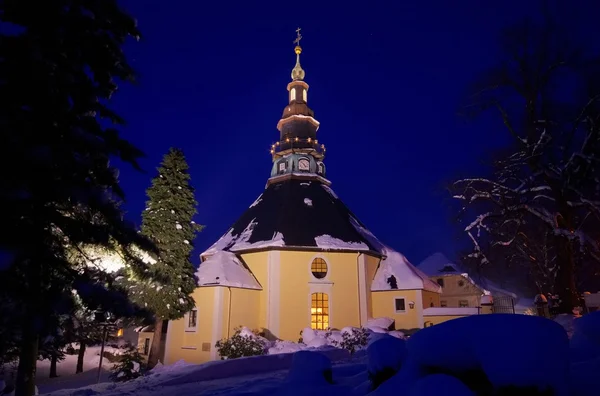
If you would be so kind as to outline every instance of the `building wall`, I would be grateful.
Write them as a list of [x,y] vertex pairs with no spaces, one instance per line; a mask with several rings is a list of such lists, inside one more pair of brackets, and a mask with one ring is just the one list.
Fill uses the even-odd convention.
[[[193,329],[187,328],[189,318],[187,313],[182,319],[170,321],[167,333],[165,352],[165,364],[170,364],[182,359],[189,363],[202,363],[211,360],[215,357],[214,352],[214,343],[222,337],[222,331],[218,331],[222,322],[222,301],[216,301],[223,292],[224,287],[199,287],[194,291],[193,296],[196,302],[197,314],[197,326]],[[140,340],[145,338],[140,334]],[[213,337],[213,333],[218,333],[214,336]]]
[[231,288],[224,288],[223,313],[223,318],[224,322],[222,338],[230,338],[234,333],[236,328],[244,326],[252,330],[263,330],[259,317],[259,311],[262,291],[249,289]]
[[[373,317],[388,317],[394,319],[396,329],[405,329],[405,330],[423,327],[423,318],[422,314],[423,304],[422,290],[387,290],[385,291],[377,291],[371,292],[373,304]],[[402,297],[405,301],[405,308],[404,312],[396,312],[395,300]],[[414,307],[410,308],[410,302],[414,302]]]
[[[297,341],[301,330],[311,326],[311,294],[316,293],[327,293],[329,304],[329,327],[338,329],[348,326],[361,326],[359,299],[363,298],[366,304],[368,294],[366,288],[370,286],[370,280],[362,291],[359,286],[359,254],[343,252],[316,252],[280,251],[279,256],[279,306],[274,315],[279,314],[278,329],[270,329],[276,337],[286,340]],[[311,272],[311,263],[316,258],[323,258],[327,265],[327,275],[322,279],[315,278]],[[366,263],[365,270],[370,266]]]
[[423,308],[434,307],[440,307],[441,294],[440,293],[436,293],[431,291],[423,290],[422,293]]
[[461,301],[466,302],[468,307],[475,307],[479,306],[480,298],[483,293],[483,291],[461,275],[444,275],[446,276],[432,277],[431,278],[434,282],[438,282],[439,278],[443,280],[442,295],[441,293],[440,302],[445,304],[448,307],[461,307]]
[[376,272],[381,260],[380,258],[368,255],[365,255],[366,265],[367,295],[367,314],[368,318],[372,318],[376,317],[373,310],[373,299],[372,294],[370,290],[372,282],[375,276]]
[[242,255],[243,260],[249,268],[263,289],[259,294],[258,321],[257,328],[263,329],[268,327],[267,318],[269,295],[268,261],[269,252],[262,252],[250,253]]

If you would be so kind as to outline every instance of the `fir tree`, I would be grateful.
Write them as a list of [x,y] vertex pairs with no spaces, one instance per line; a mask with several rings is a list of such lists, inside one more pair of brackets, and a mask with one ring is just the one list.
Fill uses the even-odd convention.
[[0,250],[8,253],[9,259],[3,259],[0,281],[4,308],[9,309],[18,344],[19,360],[15,396],[31,396],[34,392],[36,360],[39,356],[39,341],[57,330],[61,314],[73,313],[72,295],[76,292],[91,310],[99,308],[118,316],[132,315],[136,310],[129,303],[125,291],[115,286],[114,277],[90,266],[85,259],[74,263],[69,257],[69,250],[85,244],[108,246],[113,238],[122,247],[127,257],[141,270],[144,264],[127,249],[134,243],[144,249],[154,249],[131,225],[124,222],[122,212],[115,203],[125,198],[118,184],[116,169],[108,163],[111,155],[133,165],[142,153],[121,137],[116,126],[124,122],[106,104],[117,88],[117,82],[133,80],[134,73],[122,51],[125,39],[139,36],[135,20],[120,10],[116,0],[69,0],[57,1],[5,0],[0,3],[0,20],[5,28],[0,37],[0,145],[6,149],[0,159],[0,207],[1,229]]
[[151,266],[151,277],[154,281],[138,283],[134,288],[132,295],[140,303],[148,306],[155,314],[155,329],[148,364],[151,369],[158,363],[164,321],[178,319],[182,317],[194,307],[195,303],[191,295],[196,287],[195,271],[190,258],[196,233],[203,228],[192,220],[197,212],[193,189],[190,184],[189,168],[182,150],[171,148],[165,156],[158,170],[158,176],[154,178],[147,192],[148,199],[146,208],[142,215],[141,233],[153,241],[158,250],[157,262]]

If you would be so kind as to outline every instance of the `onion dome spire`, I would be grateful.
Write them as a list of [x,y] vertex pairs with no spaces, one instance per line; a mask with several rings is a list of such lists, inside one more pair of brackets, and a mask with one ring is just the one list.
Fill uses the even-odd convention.
[[305,72],[302,68],[300,62],[300,56],[302,49],[300,45],[300,41],[302,37],[300,32],[301,28],[296,29],[297,36],[293,43],[297,45],[294,50],[296,54],[296,62],[295,66],[292,70],[291,76],[293,81],[302,81],[305,76]]

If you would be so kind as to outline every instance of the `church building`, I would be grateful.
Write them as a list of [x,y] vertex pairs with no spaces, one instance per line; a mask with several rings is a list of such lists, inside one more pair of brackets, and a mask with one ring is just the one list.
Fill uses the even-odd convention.
[[424,310],[430,307],[439,307],[441,287],[407,261],[404,256],[380,242],[351,211],[332,189],[324,160],[326,151],[318,133],[320,125],[309,105],[309,89],[300,60],[301,51],[299,33],[295,43],[296,63],[291,73],[291,82],[287,85],[288,101],[277,124],[279,138],[271,147],[273,165],[264,191],[217,242],[201,254],[201,263],[197,272],[198,286],[193,295],[197,307],[179,320],[169,322],[164,351],[164,364],[170,364],[181,359],[191,363],[200,363],[219,358],[215,342],[233,336],[235,328],[243,326],[264,332],[267,338],[298,341],[301,330],[308,327],[322,330],[365,325],[370,318],[387,317],[394,319],[395,329],[414,329],[424,327]]

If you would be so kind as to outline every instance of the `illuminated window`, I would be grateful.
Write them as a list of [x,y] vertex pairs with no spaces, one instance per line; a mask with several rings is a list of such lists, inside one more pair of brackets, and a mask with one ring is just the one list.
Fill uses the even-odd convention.
[[292,90],[291,88],[290,95],[290,101],[292,101],[296,100],[296,90],[294,87]]
[[319,330],[325,330],[329,328],[329,301],[327,293],[312,293],[311,296],[311,328]]
[[123,329],[121,328],[120,327],[117,331],[117,337],[122,337],[123,335]]
[[324,259],[320,258],[316,258],[312,261],[311,266],[311,271],[314,277],[318,279],[323,279],[327,274],[327,269],[328,271],[327,265]]
[[303,94],[303,101],[306,102],[307,100],[307,92],[305,88],[302,92]]

